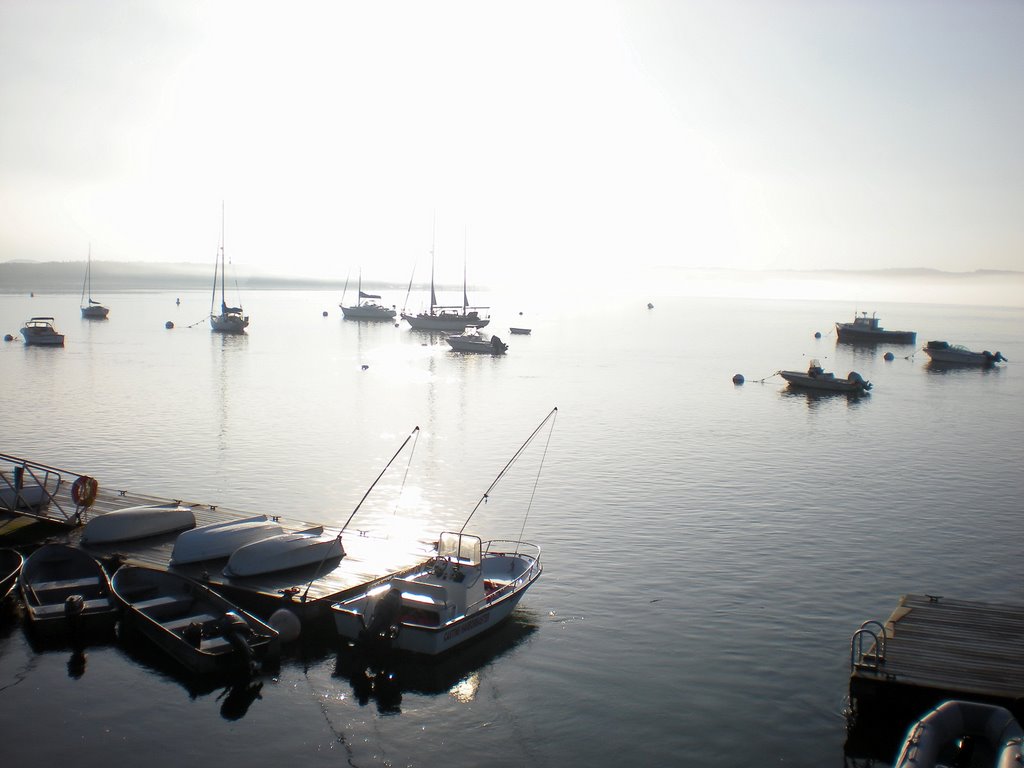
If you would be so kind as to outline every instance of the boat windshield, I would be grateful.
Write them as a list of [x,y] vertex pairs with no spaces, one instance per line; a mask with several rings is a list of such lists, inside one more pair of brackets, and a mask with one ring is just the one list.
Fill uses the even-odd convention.
[[443,558],[448,557],[459,562],[470,565],[478,565],[481,560],[481,541],[479,537],[472,535],[449,532],[443,532],[438,543],[438,556]]

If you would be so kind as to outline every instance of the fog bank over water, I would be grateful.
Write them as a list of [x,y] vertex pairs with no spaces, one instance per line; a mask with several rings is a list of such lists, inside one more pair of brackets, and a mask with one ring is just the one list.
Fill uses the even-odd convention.
[[[634,272],[588,269],[582,263],[579,272],[508,272],[507,281],[496,284],[474,283],[470,275],[469,294],[487,291],[543,304],[572,303],[602,298],[634,295],[647,301],[669,296],[748,298],[780,300],[827,300],[850,301],[851,309],[871,311],[877,303],[896,302],[1017,307],[1024,306],[1024,272],[988,270],[956,273],[925,269],[789,271],[785,270],[684,269],[673,267],[644,267]],[[92,261],[92,292],[97,296],[120,291],[210,289],[213,270],[202,264]],[[0,261],[0,293],[72,293],[81,291],[86,262],[50,262]],[[346,280],[320,278],[315,275],[288,275],[229,266],[228,284],[241,290],[345,290]],[[396,275],[378,275],[378,280],[364,280],[362,289],[387,292],[389,302],[402,305],[409,289],[409,278]],[[411,290],[410,306],[421,302],[423,293],[429,290],[429,266],[416,273]],[[461,284],[452,283],[448,274],[436,286],[441,301],[461,299]],[[357,274],[351,273],[347,290],[354,297]]]

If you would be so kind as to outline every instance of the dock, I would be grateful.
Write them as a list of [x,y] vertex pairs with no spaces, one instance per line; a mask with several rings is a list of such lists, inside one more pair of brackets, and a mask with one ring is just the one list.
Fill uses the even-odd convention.
[[851,641],[849,693],[852,719],[848,752],[852,741],[855,751],[862,738],[869,737],[871,742],[901,740],[907,728],[929,709],[950,698],[999,705],[1009,710],[1019,721],[1024,722],[1024,604],[979,602],[939,596],[903,595],[886,622],[867,621],[855,632]]
[[[80,474],[0,454],[0,488],[7,491],[0,499],[0,533],[23,526],[26,521],[43,524],[46,540],[63,542],[80,547],[111,568],[123,563],[170,570],[170,559],[177,533],[109,544],[86,544],[81,541],[83,526],[94,517],[125,508],[144,505],[180,504],[192,508],[197,527],[248,518],[261,514],[183,499],[168,499],[107,487],[101,481],[95,500],[87,509],[75,504],[70,491]],[[222,575],[226,559],[176,566],[172,570],[203,582],[256,612],[267,613],[278,607],[289,607],[305,620],[326,617],[329,604],[373,584],[417,569],[435,554],[435,541],[385,539],[368,532],[349,528],[342,535],[345,557],[324,564],[242,578]],[[309,529],[319,523],[270,515],[287,532]],[[339,533],[341,529],[324,526],[324,533]],[[20,467],[17,486],[11,466]],[[39,503],[21,504],[26,500]]]

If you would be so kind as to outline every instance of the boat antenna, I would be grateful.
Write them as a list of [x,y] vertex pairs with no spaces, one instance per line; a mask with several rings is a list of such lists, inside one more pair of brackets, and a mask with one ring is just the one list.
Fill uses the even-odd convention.
[[[398,456],[412,437],[418,434],[420,427],[416,426],[399,448],[364,494],[344,524],[339,531],[336,538],[340,542],[343,533],[369,494],[393,462]],[[305,589],[301,599],[304,603],[313,582],[319,577],[321,569],[327,557],[326,551],[325,554]]]
[[533,440],[548,420],[552,420],[552,431],[554,426],[554,419],[558,410],[556,406],[540,423],[507,463],[482,496],[467,518],[459,532],[463,533],[466,527],[473,516],[482,503],[486,502],[490,493],[496,486],[512,465],[519,457]]

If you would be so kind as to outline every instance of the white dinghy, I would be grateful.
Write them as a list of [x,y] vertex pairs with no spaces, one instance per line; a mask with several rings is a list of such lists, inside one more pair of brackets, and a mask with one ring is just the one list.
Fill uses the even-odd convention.
[[134,540],[167,534],[194,528],[196,523],[194,514],[191,508],[180,504],[168,505],[143,505],[116,510],[94,517],[88,521],[83,530],[82,541],[86,545],[102,544]]
[[325,534],[322,525],[303,531],[276,535],[241,546],[232,553],[223,572],[225,576],[234,577],[250,576],[308,566],[343,557],[344,553],[340,535]]
[[185,531],[178,536],[171,555],[171,565],[180,565],[229,557],[238,548],[253,542],[284,533],[281,525],[264,515],[233,521],[208,525]]

